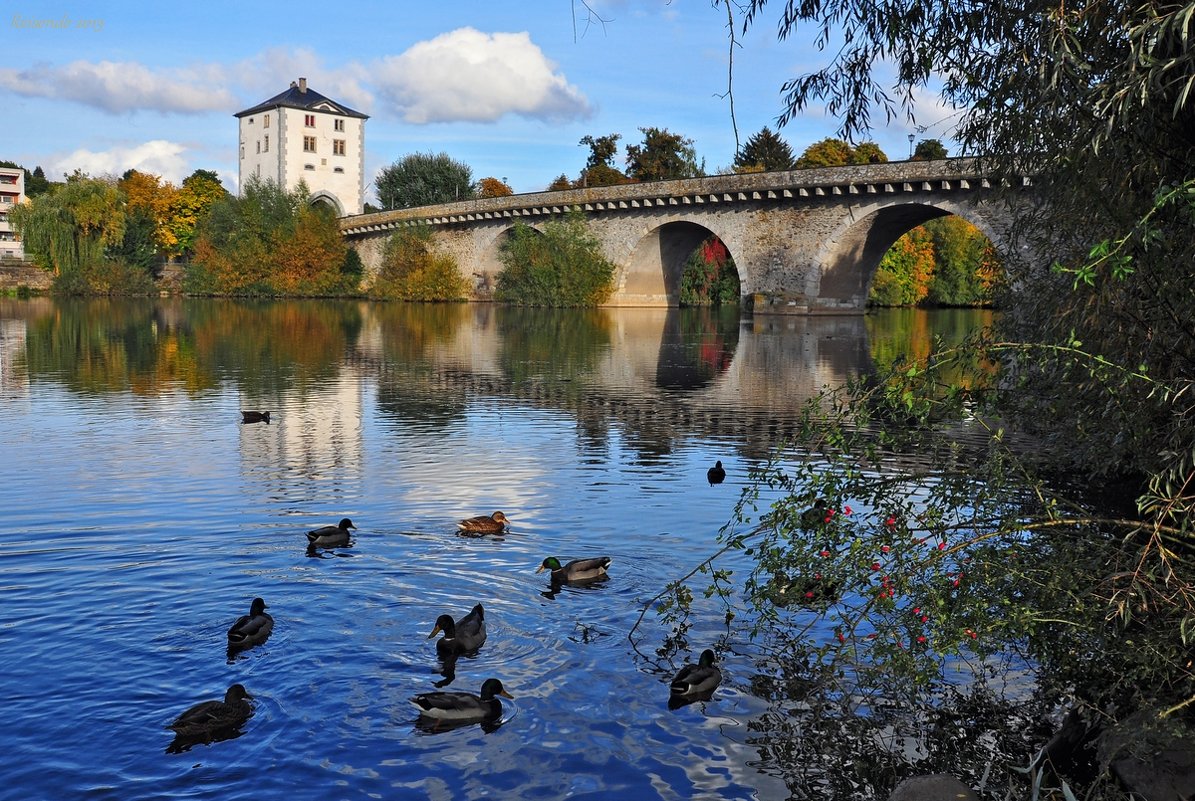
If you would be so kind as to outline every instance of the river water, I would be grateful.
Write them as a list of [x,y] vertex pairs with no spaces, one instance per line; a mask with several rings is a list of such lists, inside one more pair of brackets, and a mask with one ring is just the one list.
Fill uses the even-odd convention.
[[[427,798],[788,798],[774,755],[761,753],[758,723],[775,704],[756,690],[756,645],[742,638],[721,653],[723,682],[710,700],[669,709],[669,675],[726,629],[696,603],[689,651],[646,660],[626,640],[644,602],[711,552],[752,467],[788,434],[807,398],[897,354],[921,354],[935,335],[956,339],[991,320],[987,312],[891,311],[865,317],[749,318],[691,310],[527,311],[484,304],[431,306],[328,301],[255,304],[208,300],[66,301],[0,299],[0,495],[7,532],[0,544],[0,658],[4,706],[2,798]],[[497,724],[427,730],[408,698],[438,688],[476,692],[487,677],[498,677],[512,696]],[[228,739],[172,749],[171,720],[195,702],[219,698],[237,681],[253,695],[254,715]],[[440,613],[462,616],[478,602],[487,610],[488,642],[449,671],[427,637]],[[547,556],[566,558],[612,556],[608,581],[554,591],[536,566]],[[259,595],[277,621],[268,642],[239,654],[227,654],[225,631]],[[358,526],[350,546],[309,553],[304,532],[346,517]],[[503,537],[459,538],[456,520],[499,509],[512,521]],[[651,654],[667,633],[650,613],[638,631]],[[710,486],[705,472],[718,459],[728,471],[725,484]],[[271,411],[270,423],[241,424],[247,409]]]

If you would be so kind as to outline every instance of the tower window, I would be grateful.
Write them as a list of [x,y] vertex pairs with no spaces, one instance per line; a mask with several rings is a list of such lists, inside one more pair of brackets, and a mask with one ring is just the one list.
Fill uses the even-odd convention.
[[316,137],[312,136],[303,136],[303,151],[312,153],[316,152]]
[[269,152],[269,135],[265,135],[264,137],[263,152]]
[[333,155],[345,155],[346,149],[346,145],[345,140],[333,140]]
[[267,128],[270,127],[270,116],[271,115],[267,114],[263,116],[263,127]]
[[345,130],[344,121],[343,119],[335,119],[334,122],[334,130],[339,132],[343,132]]
[[315,127],[316,123],[316,116],[313,114],[306,114],[305,117],[305,127]]

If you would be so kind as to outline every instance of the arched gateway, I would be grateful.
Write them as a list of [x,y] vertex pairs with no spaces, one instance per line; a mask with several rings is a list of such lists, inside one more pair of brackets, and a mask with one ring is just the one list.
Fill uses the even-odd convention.
[[507,231],[519,221],[535,226],[575,208],[586,215],[608,258],[618,266],[617,285],[610,306],[676,306],[680,273],[685,257],[711,233],[721,239],[735,260],[743,293],[757,312],[796,313],[858,313],[864,310],[870,282],[882,255],[903,233],[928,220],[953,213],[969,220],[988,236],[1007,262],[1027,254],[1011,252],[1009,200],[1022,203],[1031,181],[1021,178],[1017,193],[998,196],[968,158],[733,175],[550,192],[493,198],[342,218],[341,230],[369,269],[376,269],[384,240],[399,226],[421,223],[433,226],[440,251],[453,255],[464,270],[475,272],[475,298],[486,299],[501,265],[496,252]]

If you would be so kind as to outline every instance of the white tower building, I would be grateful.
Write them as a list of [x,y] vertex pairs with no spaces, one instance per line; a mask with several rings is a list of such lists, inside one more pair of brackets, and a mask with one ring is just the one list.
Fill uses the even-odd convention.
[[292,190],[303,179],[311,193],[312,202],[325,202],[340,216],[362,213],[364,190],[364,124],[368,116],[336,102],[308,88],[306,78],[299,78],[289,89],[253,107],[235,114],[239,121],[239,185],[243,186],[252,175],[272,180],[281,187]]

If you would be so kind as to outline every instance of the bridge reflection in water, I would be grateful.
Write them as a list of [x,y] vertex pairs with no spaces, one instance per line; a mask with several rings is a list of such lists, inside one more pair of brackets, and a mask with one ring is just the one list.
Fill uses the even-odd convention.
[[350,359],[355,368],[378,375],[380,406],[387,414],[428,416],[427,398],[436,398],[446,405],[464,404],[467,396],[485,396],[567,413],[593,438],[602,439],[613,425],[621,428],[629,444],[645,454],[669,452],[679,440],[694,437],[727,439],[749,456],[762,458],[780,441],[792,435],[803,404],[826,386],[836,386],[871,366],[863,317],[764,317],[740,320],[736,308],[725,314],[697,309],[601,309],[582,312],[527,310],[481,304],[444,308],[439,337],[430,342],[416,327],[426,320],[423,308],[406,306],[370,307],[359,344]]

